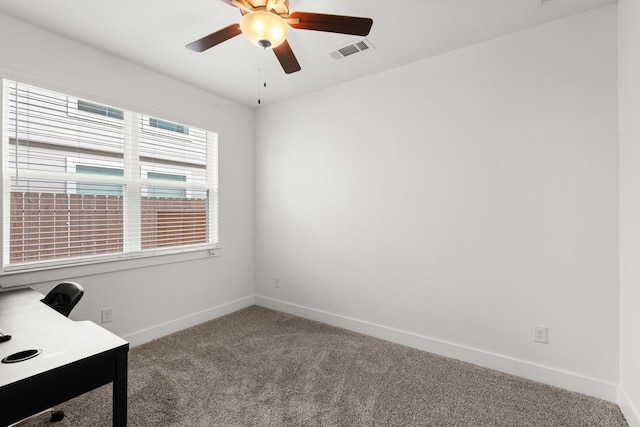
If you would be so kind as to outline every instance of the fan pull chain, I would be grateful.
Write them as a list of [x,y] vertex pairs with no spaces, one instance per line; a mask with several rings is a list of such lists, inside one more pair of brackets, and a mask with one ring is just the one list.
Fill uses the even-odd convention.
[[[261,87],[267,88],[266,75],[266,73],[264,63],[264,56],[266,53],[267,49],[263,49],[263,53],[261,57],[260,58],[260,63],[258,69],[258,101],[257,101],[260,106],[261,102]],[[262,71],[262,76],[261,74]]]

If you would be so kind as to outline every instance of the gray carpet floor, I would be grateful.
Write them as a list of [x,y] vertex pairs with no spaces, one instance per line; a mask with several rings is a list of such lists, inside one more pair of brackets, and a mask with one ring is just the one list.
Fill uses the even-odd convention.
[[[384,341],[282,313],[254,306],[131,349],[129,356],[129,426],[439,426],[628,426],[616,404]],[[111,424],[111,388],[110,384],[59,406],[67,415],[61,423],[49,424],[47,416],[43,415],[30,422],[28,426],[55,425],[60,426],[107,426]]]

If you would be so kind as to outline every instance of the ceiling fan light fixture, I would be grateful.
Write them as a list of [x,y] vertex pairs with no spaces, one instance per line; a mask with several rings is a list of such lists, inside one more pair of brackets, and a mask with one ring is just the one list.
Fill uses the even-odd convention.
[[273,48],[278,46],[286,40],[288,34],[289,28],[288,24],[278,15],[270,12],[262,11],[256,11],[245,14],[240,21],[240,29],[247,39],[253,44],[259,47],[266,48]]

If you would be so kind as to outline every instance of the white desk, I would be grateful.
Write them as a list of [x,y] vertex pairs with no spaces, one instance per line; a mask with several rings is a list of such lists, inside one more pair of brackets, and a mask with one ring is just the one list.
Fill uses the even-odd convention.
[[13,336],[11,340],[0,343],[0,360],[17,352],[33,349],[41,350],[40,354],[30,359],[15,363],[0,363],[0,426],[15,422],[113,381],[113,426],[126,426],[127,388],[127,357],[129,343],[90,321],[72,321],[41,302],[43,295],[31,289],[21,289],[0,293],[0,328]]

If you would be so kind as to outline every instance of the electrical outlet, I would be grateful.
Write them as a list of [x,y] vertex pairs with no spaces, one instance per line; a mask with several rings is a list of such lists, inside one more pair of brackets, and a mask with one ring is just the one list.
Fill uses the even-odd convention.
[[276,288],[280,288],[280,279],[279,277],[275,277],[273,281],[275,289]]
[[548,340],[548,330],[546,327],[536,326],[534,328],[534,341],[540,343],[547,344]]
[[112,322],[112,308],[105,308],[103,309],[102,310],[102,324]]

